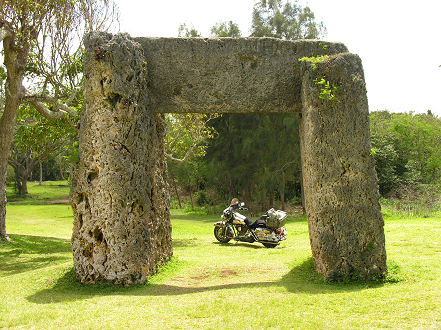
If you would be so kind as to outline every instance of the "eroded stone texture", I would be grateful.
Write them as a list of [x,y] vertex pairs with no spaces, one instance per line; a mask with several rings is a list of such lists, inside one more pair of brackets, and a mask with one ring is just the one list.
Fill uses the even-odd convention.
[[223,38],[213,39],[191,38],[135,38],[143,46],[148,68],[149,94],[151,98],[151,104],[155,112],[246,113],[274,113],[301,112],[300,86],[301,86],[299,57],[347,52],[347,48],[343,44],[313,40],[290,41],[271,38]]
[[159,265],[169,260],[172,254],[171,227],[169,212],[169,197],[166,182],[166,164],[164,152],[165,121],[162,114],[154,114],[148,105],[147,72],[143,49],[127,35],[91,34],[85,42],[86,48],[85,70],[86,82],[85,90],[86,102],[80,125],[80,161],[74,170],[71,189],[71,200],[74,216],[72,244],[76,276],[84,283],[93,283],[100,280],[126,285],[144,282],[150,274],[154,273]]
[[[119,284],[141,283],[172,255],[171,231],[164,151],[165,122],[162,112],[252,112],[257,113],[280,112],[302,112],[301,137],[305,196],[312,251],[317,272],[328,279],[380,277],[387,271],[383,223],[378,200],[379,195],[373,162],[370,156],[368,107],[361,61],[341,44],[316,41],[284,41],[270,38],[218,39],[148,38],[131,39],[128,35],[98,34],[89,35],[86,41],[86,104],[80,126],[80,161],[75,169],[72,182],[71,199],[74,213],[73,250],[76,275],[81,281],[93,283],[101,279]],[[334,101],[322,100],[318,96],[323,85],[317,84],[322,78],[339,87]],[[313,67],[306,62],[299,64],[299,57],[330,54],[329,59]]]
[[[348,53],[333,56],[314,67],[306,63],[302,64],[302,94],[303,110],[300,122],[303,177],[310,238],[316,271],[327,279],[334,280],[353,278],[366,279],[384,276],[386,269],[385,241],[382,216],[380,210],[377,180],[372,157],[370,155],[369,128],[369,116],[364,77],[361,61],[358,56]],[[319,99],[323,84],[317,84],[322,78],[338,88],[334,101]]]

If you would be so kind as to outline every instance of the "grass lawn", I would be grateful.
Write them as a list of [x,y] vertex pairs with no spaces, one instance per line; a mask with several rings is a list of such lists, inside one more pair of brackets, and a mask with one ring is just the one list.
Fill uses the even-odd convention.
[[399,218],[387,214],[385,227],[390,279],[384,283],[352,284],[331,284],[323,282],[314,274],[306,220],[302,217],[290,219],[287,224],[288,239],[275,249],[266,249],[261,244],[231,243],[224,246],[215,242],[212,223],[219,219],[215,216],[190,215],[178,210],[172,210],[174,259],[145,285],[128,288],[115,288],[104,285],[84,286],[74,281],[70,239],[72,224],[70,205],[56,203],[67,199],[68,188],[55,181],[42,187],[31,183],[29,188],[33,198],[23,199],[9,195],[10,202],[7,209],[7,227],[12,243],[0,242],[0,328],[180,328],[283,328],[441,328],[441,217],[421,218]]

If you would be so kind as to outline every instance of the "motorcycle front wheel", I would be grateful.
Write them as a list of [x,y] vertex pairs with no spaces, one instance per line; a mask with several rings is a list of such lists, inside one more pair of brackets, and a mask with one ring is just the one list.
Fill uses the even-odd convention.
[[228,243],[231,239],[226,236],[226,231],[224,227],[216,226],[214,229],[214,235],[217,240],[222,243]]

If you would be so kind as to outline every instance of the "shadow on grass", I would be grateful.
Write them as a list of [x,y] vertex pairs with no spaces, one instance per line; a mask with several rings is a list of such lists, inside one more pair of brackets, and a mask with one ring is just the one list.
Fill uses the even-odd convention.
[[187,238],[185,239],[174,239],[172,240],[173,248],[188,247],[195,246],[199,243],[197,243],[197,238]]
[[293,268],[278,281],[265,281],[238,283],[234,283],[205,286],[186,286],[150,283],[131,287],[116,287],[108,284],[86,285],[82,285],[76,280],[73,268],[67,269],[58,279],[54,285],[50,288],[42,290],[27,298],[28,301],[39,304],[46,304],[87,299],[97,296],[112,296],[116,295],[127,296],[172,296],[196,293],[240,289],[245,290],[257,288],[285,287],[288,292],[293,293],[324,294],[329,294],[343,292],[350,292],[383,286],[383,283],[358,283],[346,284],[325,282],[317,276],[314,270],[312,258],[309,258]]
[[226,246],[236,248],[248,248],[259,249],[261,248],[266,249],[266,247],[265,247],[259,243],[258,242],[250,243],[239,241],[235,241],[233,240],[228,243],[223,243],[215,241],[211,244],[222,246]]
[[49,237],[45,237],[24,235],[10,235],[11,242],[2,242],[0,245],[0,276],[6,276],[16,274],[45,267],[54,262],[61,261],[65,261],[71,259],[70,254],[63,257],[63,254],[71,252],[71,244],[70,240]]

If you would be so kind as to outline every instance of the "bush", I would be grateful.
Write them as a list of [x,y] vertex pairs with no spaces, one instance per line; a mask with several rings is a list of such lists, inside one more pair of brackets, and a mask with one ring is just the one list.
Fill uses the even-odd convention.
[[8,185],[14,185],[15,183],[15,174],[14,169],[10,166],[8,164],[7,168],[6,183]]
[[437,185],[427,185],[421,184],[419,185],[402,185],[396,189],[392,190],[388,195],[388,198],[381,199],[381,203],[384,208],[393,212],[403,213],[406,215],[411,215],[427,217],[434,213],[441,211],[441,186]]
[[196,204],[199,206],[203,206],[207,204],[208,204],[208,200],[205,192],[203,191],[199,191],[198,194],[196,201]]
[[224,205],[226,204],[219,204],[215,205],[207,205],[205,208],[207,216],[208,215],[221,215],[223,211],[227,206]]

